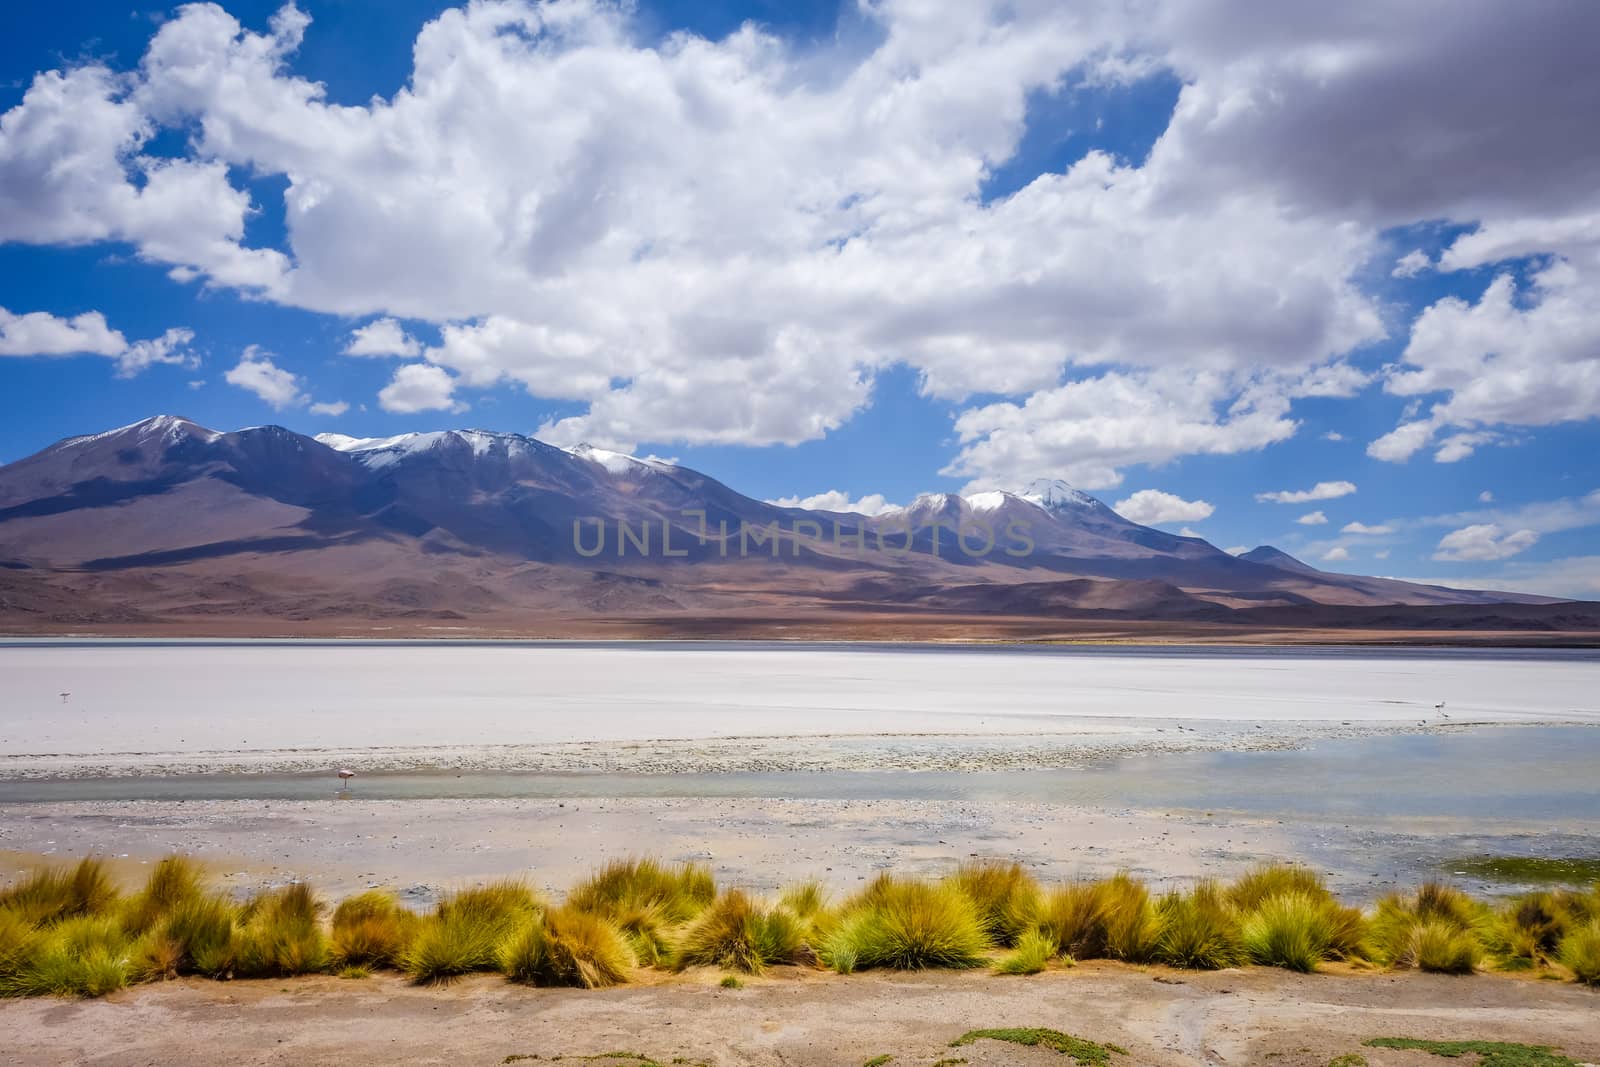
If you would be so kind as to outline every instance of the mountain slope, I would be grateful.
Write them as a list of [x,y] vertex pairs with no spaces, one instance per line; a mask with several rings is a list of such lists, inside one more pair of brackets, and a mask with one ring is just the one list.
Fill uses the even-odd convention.
[[65,440],[0,470],[0,624],[44,627],[86,620],[231,619],[430,619],[470,623],[487,618],[673,615],[783,605],[790,611],[951,613],[1042,618],[1104,617],[1229,622],[1249,612],[1398,606],[1538,604],[1546,598],[1447,589],[1319,571],[1267,545],[1236,558],[1203,541],[1138,525],[1065,483],[1041,480],[1016,493],[932,494],[875,517],[767,505],[687,467],[585,447],[565,450],[516,434],[463,429],[368,440],[327,433],[313,439],[272,425],[222,433],[178,417],[162,416],[114,430]]

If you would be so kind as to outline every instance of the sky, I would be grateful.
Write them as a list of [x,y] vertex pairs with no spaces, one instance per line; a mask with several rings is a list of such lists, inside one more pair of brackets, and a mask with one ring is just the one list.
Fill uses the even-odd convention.
[[0,7],[0,463],[65,438],[171,412],[220,430],[267,423],[368,437],[467,426],[674,458],[755,497],[875,510],[929,491],[1019,489],[1040,477],[1068,480],[1132,518],[1237,550],[1268,542],[1325,569],[1600,599],[1600,64],[1600,3],[1434,0],[1262,5],[1244,0],[701,2],[310,0],[157,6],[85,0]]

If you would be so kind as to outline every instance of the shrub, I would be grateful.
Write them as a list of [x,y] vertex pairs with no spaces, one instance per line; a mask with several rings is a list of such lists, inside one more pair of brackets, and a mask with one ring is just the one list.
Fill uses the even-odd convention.
[[675,964],[678,969],[693,965],[714,966],[760,974],[768,965],[793,961],[802,946],[800,923],[786,910],[764,908],[739,890],[727,891],[689,925],[682,935],[675,954]]
[[417,982],[439,982],[474,971],[499,969],[499,947],[512,931],[521,927],[543,910],[539,901],[524,885],[514,882],[505,882],[463,891],[441,901],[434,914],[418,923],[415,932],[397,962]]
[[1321,876],[1303,865],[1273,863],[1257,866],[1234,882],[1227,890],[1228,900],[1241,912],[1249,912],[1258,908],[1269,898],[1290,893],[1300,893],[1316,899],[1333,900]]
[[1162,899],[1157,908],[1160,920],[1160,930],[1155,949],[1155,959],[1173,966],[1198,969],[1218,969],[1235,965],[1244,959],[1237,916],[1220,886],[1213,880],[1199,882],[1188,894],[1170,894]]
[[970,897],[949,883],[935,884],[881,877],[845,907],[843,915],[824,939],[818,955],[825,964],[842,973],[866,967],[888,967],[900,969],[968,968],[982,965],[990,944]]
[[1053,942],[1057,953],[1081,959],[1100,958],[1106,955],[1106,930],[1107,896],[1104,883],[1078,882],[1059,887],[1046,894],[1040,907],[1039,930]]
[[1028,975],[1038,973],[1044,970],[1052,956],[1056,955],[1056,946],[1054,940],[1040,929],[1034,928],[1024,932],[1016,939],[1013,950],[999,961],[995,968],[996,973],[1006,975]]
[[417,916],[398,902],[391,892],[372,890],[344,900],[335,909],[332,919],[331,952],[333,964],[342,967],[394,966],[401,957],[420,920]]
[[541,986],[608,987],[626,982],[633,955],[619,930],[604,917],[570,907],[530,915],[503,939],[495,954],[499,969],[511,980]]
[[1240,933],[1244,951],[1252,962],[1304,972],[1314,971],[1318,963],[1329,954],[1333,936],[1330,908],[1326,900],[1302,890],[1290,890],[1264,899],[1243,918]]
[[826,911],[828,902],[826,892],[818,880],[811,880],[788,887],[781,893],[779,900],[780,905],[802,921],[809,921]]
[[995,945],[1006,947],[1014,945],[1021,934],[1033,926],[1037,920],[1040,892],[1037,884],[1018,863],[993,860],[986,860],[962,864],[949,880],[972,900],[986,934]]
[[1566,925],[1553,895],[1548,892],[1535,892],[1518,897],[1505,904],[1480,926],[1479,931],[1485,947],[1500,959],[1501,969],[1523,969],[1540,966],[1554,955]]
[[116,903],[117,891],[106,874],[101,859],[90,857],[82,860],[72,867],[46,867],[38,869],[15,885],[0,893],[0,910],[15,911],[33,925],[45,925],[72,917],[102,914]]
[[240,977],[288,976],[326,970],[329,963],[329,947],[319,921],[320,906],[308,885],[295,884],[257,895],[243,909],[234,952],[234,973]]
[[1160,933],[1160,919],[1151,901],[1147,888],[1123,872],[1103,884],[1106,902],[1106,953],[1110,958],[1133,962],[1144,962],[1153,958]]
[[1570,930],[1559,943],[1558,956],[1562,963],[1569,968],[1580,982],[1592,985],[1600,985],[1600,918],[1594,918]]

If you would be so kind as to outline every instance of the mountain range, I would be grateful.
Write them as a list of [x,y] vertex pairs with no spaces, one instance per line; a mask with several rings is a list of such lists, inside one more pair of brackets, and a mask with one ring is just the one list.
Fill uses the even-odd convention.
[[1041,480],[1014,493],[932,494],[876,516],[785,507],[751,498],[693,469],[584,446],[567,450],[516,434],[461,429],[376,439],[301,434],[273,425],[220,433],[178,416],[160,416],[118,429],[67,439],[0,469],[0,629],[14,633],[122,633],[391,635],[1012,636],[1236,636],[1338,632],[1551,634],[1600,631],[1600,606],[1505,592],[1464,590],[1321,571],[1267,545],[1235,557],[1202,540],[1138,525],[1064,482]]

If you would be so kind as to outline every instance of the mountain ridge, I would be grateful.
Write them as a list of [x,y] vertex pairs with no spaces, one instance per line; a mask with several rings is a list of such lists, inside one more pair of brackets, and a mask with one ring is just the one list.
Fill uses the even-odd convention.
[[184,417],[163,415],[103,432],[70,437],[0,469],[0,627],[49,630],[102,616],[110,622],[203,620],[428,619],[476,625],[491,620],[617,617],[671,619],[695,613],[781,610],[834,617],[890,612],[1058,620],[1119,618],[1226,624],[1265,611],[1287,619],[1391,608],[1421,625],[1432,607],[1523,605],[1517,626],[1533,625],[1555,598],[1429,586],[1318,570],[1268,545],[1235,557],[1204,541],[1132,523],[1091,495],[1043,478],[1017,491],[927,495],[876,515],[783,507],[750,497],[690,467],[588,446],[564,449],[522,434],[483,430],[442,430],[375,438],[301,434],[273,425],[218,432]]

